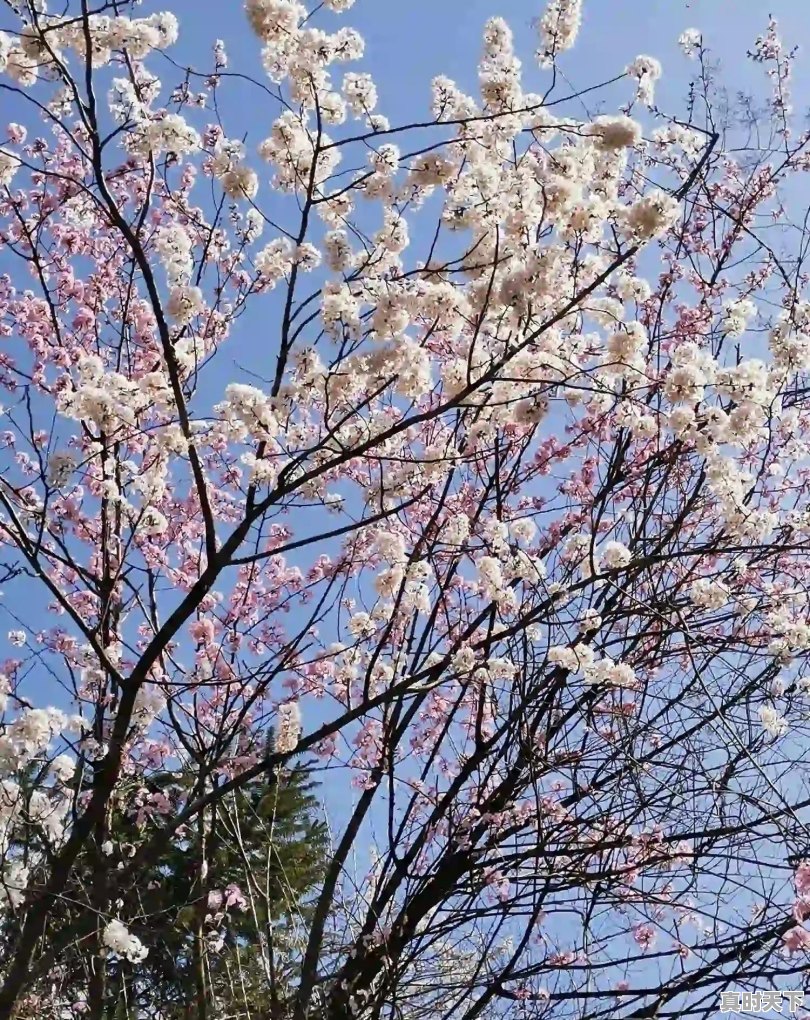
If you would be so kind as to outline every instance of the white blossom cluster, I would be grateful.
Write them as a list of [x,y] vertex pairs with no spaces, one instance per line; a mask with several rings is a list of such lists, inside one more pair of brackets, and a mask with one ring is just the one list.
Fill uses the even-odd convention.
[[166,152],[181,156],[187,155],[200,149],[201,143],[200,135],[180,114],[164,113],[157,116],[144,115],[139,118],[134,129],[125,135],[125,146],[132,154],[147,157],[151,155],[156,156]]
[[[51,854],[61,846],[67,835],[71,818],[72,792],[67,785],[74,775],[76,764],[72,756],[65,753],[55,755],[48,765],[48,755],[53,742],[67,734],[74,737],[82,732],[81,718],[67,716],[58,709],[22,707],[13,718],[0,725],[0,853],[4,860],[0,880],[0,906],[7,904],[13,908],[21,905],[25,898],[30,877],[41,856],[39,852],[31,853],[24,862],[13,855],[14,844],[19,842],[20,829],[36,830]],[[0,712],[6,709],[10,687],[9,679],[3,674],[0,678]],[[38,769],[40,785],[32,788],[29,780],[24,786],[19,780],[33,765]]]
[[279,706],[273,746],[274,753],[289,753],[295,750],[300,737],[302,727],[300,710],[297,702],[291,701]]
[[[353,29],[345,28],[331,34],[307,25],[307,9],[295,0],[247,0],[246,9],[251,26],[264,45],[262,56],[264,67],[273,82],[286,82],[293,102],[303,108],[305,115],[317,109],[323,123],[340,125],[346,118],[348,112],[372,120],[377,90],[368,74],[346,74],[340,89],[333,87],[330,72],[331,64],[356,60],[363,55],[362,37]],[[294,188],[308,181],[315,161],[314,173],[317,182],[325,180],[337,165],[337,150],[328,150],[329,138],[322,132],[320,136],[321,151],[316,160],[312,136],[306,122],[288,110],[276,120],[270,136],[260,147],[260,155],[275,166],[277,187]],[[346,10],[352,5],[344,0],[330,4],[337,13]]]
[[762,706],[759,711],[760,722],[767,735],[773,738],[778,738],[784,735],[789,728],[788,720],[771,706]]
[[735,338],[740,336],[744,333],[749,321],[756,313],[756,304],[751,300],[746,298],[728,302],[724,307],[724,326],[729,337]]
[[0,187],[9,187],[13,180],[21,165],[21,160],[12,152],[6,149],[0,148]]
[[764,624],[770,636],[768,651],[781,663],[787,664],[796,656],[810,648],[810,625],[807,621],[810,604],[807,594],[801,589],[790,592],[781,591],[765,597],[762,618]]
[[723,608],[729,602],[729,589],[722,581],[708,578],[699,578],[691,585],[689,593],[692,603],[702,609],[710,611],[716,611]]
[[613,540],[605,544],[600,551],[602,564],[607,568],[612,570],[626,567],[631,561],[632,555],[630,551],[623,543]]
[[74,17],[62,17],[41,12],[37,27],[30,25],[24,28],[18,37],[9,37],[4,34],[0,40],[0,68],[19,84],[25,87],[31,87],[56,59],[64,60],[71,50],[83,65],[87,54],[87,36],[91,44],[90,59],[94,67],[101,67],[111,62],[115,54],[125,53],[133,61],[142,61],[153,51],[166,49],[175,43],[178,37],[178,20],[171,12],[160,12],[138,19],[102,14],[89,14],[86,35],[83,21]]
[[650,107],[654,106],[655,84],[661,76],[662,68],[658,60],[650,56],[640,55],[626,67],[626,73],[637,81],[637,99],[645,105]]
[[678,39],[678,43],[685,56],[693,59],[698,53],[703,42],[701,30],[695,28],[691,28],[684,31]]
[[550,0],[539,23],[540,47],[537,52],[537,58],[543,67],[549,67],[557,55],[573,47],[581,26],[582,16],[582,0]]
[[0,738],[0,767],[9,772],[24,766],[46,750],[54,739],[71,724],[67,716],[59,710],[51,708],[30,708],[22,710],[5,728]]
[[242,199],[253,200],[258,192],[259,182],[257,173],[245,162],[246,150],[244,143],[219,137],[215,144],[213,156],[210,162],[210,168],[214,177],[219,180],[226,194],[235,200]]
[[588,644],[578,643],[572,646],[554,646],[549,649],[548,662],[576,675],[581,675],[587,684],[626,689],[635,689],[638,685],[638,679],[634,669],[628,663],[616,662],[608,656],[599,658]]
[[138,938],[132,934],[124,924],[119,919],[113,919],[105,926],[102,936],[104,945],[114,953],[136,964],[141,962],[148,956],[148,950]]

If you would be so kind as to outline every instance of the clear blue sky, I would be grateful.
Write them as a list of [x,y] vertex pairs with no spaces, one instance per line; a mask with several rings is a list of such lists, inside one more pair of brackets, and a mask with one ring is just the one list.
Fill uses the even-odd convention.
[[[687,84],[695,66],[680,53],[676,39],[688,27],[700,28],[711,51],[723,66],[721,77],[732,96],[739,90],[763,93],[763,76],[744,56],[757,35],[765,29],[769,12],[778,17],[785,42],[801,47],[793,89],[795,106],[801,113],[810,104],[802,98],[810,93],[810,0],[589,0],[585,0],[585,22],[576,48],[561,60],[562,69],[575,91],[614,77],[639,53],[650,53],[662,62],[665,74],[658,88],[658,106],[671,115],[683,113]],[[540,72],[531,58],[537,43],[532,21],[543,13],[544,0],[357,0],[353,9],[338,22],[359,28],[367,43],[366,58],[358,69],[372,72],[380,93],[379,109],[394,125],[425,117],[429,108],[429,81],[440,72],[454,78],[464,88],[474,93],[483,24],[492,15],[504,16],[513,28],[517,49],[525,64],[524,87],[542,92],[549,82],[548,72]],[[180,19],[182,37],[170,56],[203,70],[209,70],[211,45],[218,36],[226,41],[232,69],[262,78],[258,42],[249,31],[241,0],[150,0],[143,7],[143,14],[164,8],[172,9]],[[256,90],[231,80],[221,94],[229,136],[247,135],[249,150],[267,135],[278,110]],[[0,658],[20,654],[6,644],[5,631],[18,625],[13,614],[20,603],[0,602],[4,626],[0,628]],[[587,100],[613,110],[628,99],[631,91],[626,82]],[[23,621],[32,627],[45,618],[45,598],[32,592],[31,605],[24,605]],[[235,357],[257,337],[251,327],[258,320],[245,318],[240,324]],[[180,73],[157,62],[151,65],[159,69],[167,89],[180,80]],[[337,818],[351,806],[345,795],[341,804],[330,805]],[[227,365],[230,348],[223,352],[225,378],[232,377]],[[37,704],[46,701],[45,693],[36,692]],[[8,25],[9,17],[2,15],[0,27]],[[15,110],[5,110],[11,120]]]
[[[765,29],[769,10],[779,19],[784,40],[803,49],[795,66],[794,101],[799,111],[809,104],[801,96],[810,95],[810,28],[806,0],[630,0],[584,0],[585,21],[576,47],[562,58],[562,70],[576,90],[616,76],[636,54],[647,52],[661,60],[665,73],[657,91],[660,108],[675,115],[683,111],[687,84],[694,67],[679,51],[676,38],[688,27],[697,27],[723,67],[722,77],[732,95],[739,89],[763,92],[763,75],[744,56],[757,34]],[[492,15],[504,16],[513,27],[518,51],[525,64],[525,88],[540,92],[549,84],[548,72],[540,72],[533,59],[537,35],[532,23],[544,10],[544,0],[357,0],[352,10],[340,18],[326,17],[326,23],[354,25],[367,41],[366,58],[358,68],[372,72],[380,93],[380,109],[395,125],[428,115],[430,79],[441,72],[474,93],[483,24]],[[249,73],[261,79],[260,46],[248,27],[241,0],[146,0],[141,13],[168,8],[178,15],[181,25],[180,42],[170,52],[173,59],[208,71],[212,44],[218,36],[227,41],[231,70]],[[268,134],[278,109],[259,91],[232,78],[220,94],[230,137],[246,134],[250,151]],[[241,363],[267,360],[267,323],[273,320],[269,300],[258,320],[250,316],[242,320],[233,344],[223,351],[223,372],[228,379],[237,375],[228,357]],[[22,621],[35,629],[45,615],[41,594],[32,595],[31,605],[0,600],[0,657],[19,654],[6,643],[6,631],[20,625],[15,610],[22,608]],[[588,97],[588,102],[614,110],[630,96],[629,82]],[[153,66],[160,71],[167,92],[182,75],[157,59]],[[23,111],[14,99],[4,111],[10,120]],[[266,202],[267,168],[259,167],[265,180],[261,195]],[[0,27],[12,27],[9,15],[0,16]],[[31,124],[30,110],[25,109],[25,122]]]
[[[801,47],[793,85],[794,105],[801,114],[810,103],[801,99],[810,93],[810,20],[806,17],[807,0],[584,0],[584,21],[576,47],[562,56],[558,98],[614,78],[641,52],[661,60],[664,75],[656,90],[657,105],[667,116],[684,116],[689,82],[698,68],[681,53],[676,40],[686,28],[700,28],[712,59],[721,62],[720,79],[732,98],[740,91],[753,92],[762,102],[769,90],[763,71],[745,57],[758,35],[766,30],[769,11],[778,19],[784,42]],[[333,77],[338,85],[345,69],[371,72],[381,95],[378,110],[395,126],[430,118],[430,82],[438,73],[450,76],[466,91],[477,96],[477,72],[483,26],[492,15],[503,16],[512,27],[517,51],[524,63],[524,89],[543,93],[550,84],[550,72],[539,70],[533,55],[537,45],[536,20],[542,15],[547,0],[357,0],[349,12],[339,16],[320,10],[313,24],[330,29],[346,24],[358,29],[366,41],[366,57],[357,64],[334,66]],[[206,72],[211,69],[211,47],[216,37],[226,40],[230,70],[266,81],[260,58],[261,45],[248,26],[242,0],[145,0],[143,14],[166,8],[175,11],[181,24],[180,41],[168,53],[179,64]],[[261,177],[260,205],[290,229],[297,229],[295,210],[288,197],[271,196],[266,185],[271,172],[256,156],[256,147],[268,134],[279,109],[264,92],[237,78],[229,78],[217,95],[229,137],[245,137],[249,156]],[[237,365],[267,376],[267,324],[273,320],[278,291],[264,300],[259,321],[253,309],[243,320],[222,358],[237,375]],[[576,117],[616,111],[633,96],[632,83],[623,81],[587,95],[587,111],[579,104],[563,108]],[[151,65],[162,77],[165,98],[183,73],[158,59]],[[356,132],[358,124],[350,121],[346,126],[328,129],[333,138]],[[198,127],[209,119],[204,112],[192,118]],[[649,117],[639,111],[645,128],[651,127]],[[425,255],[416,243],[411,258]],[[412,241],[418,241],[418,226],[412,224]]]
[[[769,10],[779,19],[785,41],[804,50],[796,64],[794,102],[799,111],[810,104],[801,98],[810,94],[810,23],[805,0],[634,0],[584,0],[584,24],[577,46],[562,59],[562,69],[576,90],[616,76],[637,53],[648,52],[661,60],[665,74],[657,92],[660,107],[673,115],[683,112],[687,83],[695,66],[678,51],[677,38],[687,27],[697,27],[723,67],[722,78],[731,92],[751,89],[763,94],[763,75],[744,56],[757,34],[765,29]],[[532,23],[544,11],[544,0],[357,0],[349,14],[326,21],[357,26],[367,41],[366,58],[359,67],[374,74],[380,94],[380,109],[395,125],[427,116],[430,80],[440,72],[456,79],[462,87],[474,93],[482,27],[489,16],[500,15],[509,20],[515,34],[517,49],[525,64],[525,88],[541,92],[549,82],[548,72],[541,72],[532,60],[537,38]],[[170,51],[175,60],[208,71],[212,43],[219,36],[227,41],[231,69],[263,77],[259,56],[260,46],[247,25],[242,0],[146,0],[142,14],[169,7],[178,15],[181,25],[180,43]],[[220,93],[230,136],[245,134],[251,151],[267,135],[278,110],[260,91],[231,79]],[[246,317],[239,325],[239,335],[222,355],[242,362],[254,360],[241,355],[257,345],[256,320]],[[0,658],[17,653],[6,644],[6,631],[19,625],[14,610],[21,606],[0,598]],[[587,98],[615,110],[631,93],[627,82]],[[44,615],[44,604],[22,606],[23,622],[33,627]],[[158,61],[153,66],[159,69],[167,90],[181,79],[181,73]],[[18,100],[11,100],[4,112],[10,120],[23,112]],[[0,27],[11,28],[10,15],[1,15]],[[262,317],[260,338],[265,338],[268,318]],[[31,124],[30,110],[25,109],[25,122]],[[225,376],[236,374],[225,365]]]
[[[762,79],[744,55],[758,33],[765,29],[769,11],[779,20],[784,40],[805,50],[807,58],[798,60],[795,92],[797,109],[810,81],[810,22],[806,0],[584,0],[585,19],[577,45],[560,63],[564,72],[578,88],[615,76],[640,52],[656,56],[664,66],[664,78],[658,90],[660,106],[672,114],[682,107],[691,65],[678,50],[677,38],[685,28],[700,28],[708,45],[724,66],[723,78],[732,93],[761,85]],[[430,78],[442,72],[473,91],[483,26],[487,18],[497,14],[510,22],[526,71],[525,88],[541,91],[549,76],[539,71],[532,58],[537,36],[532,23],[544,10],[544,0],[359,0],[339,21],[356,27],[368,42],[363,68],[374,74],[380,93],[380,110],[396,124],[427,112]],[[228,41],[232,69],[258,71],[258,45],[247,26],[240,0],[166,0],[153,7],[171,7],[181,19],[182,34],[174,55],[185,58],[191,53],[204,60],[209,40],[218,35]],[[242,111],[249,109],[255,135],[257,118],[269,127],[272,113],[255,106],[255,93],[246,90],[240,97]],[[628,89],[619,86],[612,104],[608,92],[602,98],[607,109],[626,98]]]

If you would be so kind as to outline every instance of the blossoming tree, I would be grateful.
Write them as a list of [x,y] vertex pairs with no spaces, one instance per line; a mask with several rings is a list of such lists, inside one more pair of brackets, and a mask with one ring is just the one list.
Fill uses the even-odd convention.
[[[327,0],[310,12],[297,0],[246,0],[267,78],[246,84],[217,41],[209,68],[184,67],[176,18],[121,0],[66,0],[57,11],[30,0],[11,6],[0,39],[0,90],[14,112],[0,150],[0,382],[4,389],[0,537],[5,609],[15,620],[2,670],[0,1016],[165,1016],[143,975],[150,947],[149,899],[130,892],[183,851],[195,880],[177,918],[194,930],[195,1018],[226,1016],[211,975],[228,930],[255,928],[254,963],[272,991],[268,1015],[296,1017],[642,1017],[711,1014],[723,989],[797,986],[810,948],[810,844],[806,760],[809,516],[806,371],[810,363],[810,304],[805,300],[807,239],[791,182],[810,168],[809,134],[793,132],[788,95],[791,61],[771,23],[750,54],[769,74],[768,116],[735,157],[717,129],[711,76],[699,32],[680,40],[696,69],[689,107],[670,119],[654,107],[658,61],[641,55],[625,69],[626,108],[586,118],[557,80],[557,62],[579,31],[581,0],[553,0],[538,20],[537,92],[529,92],[505,22],[486,23],[476,96],[443,77],[432,81],[432,109],[407,126],[388,123],[363,63],[363,39],[341,19],[353,0]],[[279,790],[304,751],[323,766],[333,855],[306,914],[291,901],[283,937],[264,911],[261,859],[244,853],[241,882],[218,889],[213,861],[224,836],[241,846],[233,797],[260,776]],[[265,140],[232,137],[218,98],[236,84],[255,91],[273,123]],[[156,790],[149,777],[175,771],[185,779]]]

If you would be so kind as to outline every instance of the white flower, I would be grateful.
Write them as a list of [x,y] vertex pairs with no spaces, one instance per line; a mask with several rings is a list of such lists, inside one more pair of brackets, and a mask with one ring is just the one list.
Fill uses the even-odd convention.
[[153,507],[148,507],[143,514],[140,520],[138,528],[139,532],[146,537],[154,537],[164,534],[168,529],[168,520],[160,511]]
[[490,599],[497,600],[499,593],[503,590],[504,584],[502,570],[500,562],[492,557],[484,556],[479,559],[477,565],[483,594]]
[[562,646],[554,646],[549,649],[548,656],[548,660],[551,664],[560,666],[570,672],[575,672],[579,666],[579,659],[575,649]]
[[493,680],[513,680],[518,672],[518,667],[508,659],[503,657],[497,657],[488,659],[486,665],[487,670]]
[[246,0],[245,9],[252,28],[257,35],[267,44],[286,37],[294,38],[297,33],[299,24],[306,16],[306,9],[295,0]]
[[639,123],[626,116],[600,116],[593,121],[589,128],[589,133],[595,138],[597,147],[606,151],[613,151],[632,147],[638,144],[641,137],[641,129]]
[[181,156],[197,151],[201,145],[199,134],[178,114],[166,114],[160,119],[139,121],[131,133],[125,136],[124,143],[127,149],[134,154],[145,156],[158,155],[163,152],[171,152]]
[[581,634],[585,634],[592,633],[600,629],[602,625],[602,618],[594,608],[588,608],[584,613],[582,618],[578,624],[578,629]]
[[697,606],[712,611],[716,611],[727,604],[729,596],[729,590],[722,582],[709,579],[698,579],[692,585],[690,591],[690,600]]
[[621,216],[625,232],[634,241],[647,241],[663,233],[676,222],[680,211],[680,203],[674,198],[659,189],[655,189],[623,210]]
[[168,282],[171,286],[175,286],[187,283],[193,269],[193,243],[188,233],[181,225],[161,226],[156,232],[154,242],[155,247],[161,262],[166,270]]
[[70,477],[76,466],[76,459],[74,455],[66,451],[52,453],[48,461],[47,470],[47,483],[54,488],[61,488],[66,485]]
[[684,435],[695,425],[695,418],[693,410],[685,405],[681,407],[676,407],[667,417],[668,425],[676,435]]
[[468,645],[464,644],[455,652],[451,658],[451,665],[454,670],[460,673],[465,673],[469,672],[475,667],[476,661],[475,651]]
[[250,433],[261,439],[265,439],[276,434],[280,426],[273,412],[270,398],[258,388],[245,384],[232,383],[227,386],[224,401],[216,405],[214,409],[228,424],[230,430],[235,438],[243,438]]
[[640,55],[626,67],[626,73],[637,80],[637,99],[648,106],[652,106],[654,101],[654,90],[655,82],[660,78],[662,70],[661,65],[655,58],[645,55]]
[[138,690],[133,708],[133,722],[145,729],[160,713],[165,707],[165,698],[157,687],[149,684],[144,684]]
[[7,66],[11,45],[9,36],[0,30],[0,72],[4,71]]
[[648,281],[638,277],[623,275],[618,278],[616,286],[618,294],[622,301],[635,301],[639,303],[643,303],[647,301],[651,295],[651,287]]
[[132,935],[120,920],[115,919],[108,923],[103,932],[102,939],[105,945],[119,956],[123,957],[134,963],[142,962],[148,954],[148,950],[136,936]]
[[594,661],[584,669],[584,680],[590,684],[605,684],[619,688],[632,689],[638,686],[638,682],[635,672],[632,667],[624,663],[618,663],[609,657]]
[[534,522],[529,518],[522,518],[509,524],[509,529],[513,537],[518,540],[528,543],[532,541],[537,532],[537,528]]
[[13,907],[18,907],[23,903],[29,876],[29,869],[16,860],[6,862],[4,866],[2,876],[0,880],[0,902],[6,901]]
[[68,782],[73,776],[75,772],[76,766],[75,760],[66,754],[59,754],[52,762],[50,767],[53,774],[60,782]]
[[9,47],[5,56],[5,71],[19,85],[23,87],[31,87],[38,81],[38,61],[27,56],[21,46],[14,44]]
[[360,117],[372,111],[377,103],[377,90],[372,78],[369,74],[348,73],[343,78],[342,91],[348,105],[354,115]]
[[348,629],[351,634],[356,637],[365,637],[372,636],[376,630],[376,625],[367,612],[361,612],[353,615],[349,621],[348,625]]
[[293,262],[293,246],[287,238],[279,238],[268,243],[255,257],[255,265],[262,278],[273,285],[292,270]]
[[724,327],[729,337],[738,337],[744,333],[749,319],[755,315],[757,310],[754,302],[749,299],[741,299],[726,303],[724,307]]
[[0,186],[8,187],[11,183],[14,176],[19,169],[21,164],[19,158],[7,150],[0,148]]
[[535,55],[542,67],[551,66],[556,55],[571,48],[575,42],[582,21],[582,0],[550,0],[538,27],[540,39],[540,47]]
[[401,535],[394,532],[381,531],[375,536],[374,547],[375,554],[392,565],[397,566],[407,564],[408,556],[404,539]]
[[619,569],[625,567],[630,561],[632,557],[630,550],[620,542],[616,541],[610,541],[601,549],[601,558],[604,565],[609,569]]
[[700,30],[695,28],[689,28],[682,33],[678,40],[678,44],[685,55],[690,58],[694,58],[697,54],[702,44],[702,34]]
[[274,735],[274,753],[279,754],[289,753],[295,750],[299,740],[302,728],[300,710],[297,702],[288,702],[279,706],[277,726]]
[[548,656],[548,662],[554,665],[558,665],[572,673],[584,672],[592,668],[596,656],[590,646],[583,644],[578,644],[571,648],[564,646],[554,646],[549,649]]
[[225,172],[220,179],[225,193],[230,197],[236,199],[244,198],[251,200],[255,197],[258,191],[258,177],[255,171],[243,164],[235,167]]
[[179,30],[178,20],[174,14],[168,11],[162,11],[154,14],[143,20],[145,24],[155,31],[154,49],[163,49],[174,44],[178,40]]
[[44,709],[26,709],[20,713],[8,727],[2,741],[2,751],[0,757],[9,763],[13,761],[17,764],[28,761],[37,754],[46,749],[51,741],[67,725],[67,720],[63,713],[53,708]]
[[769,736],[777,738],[785,734],[788,729],[788,723],[784,716],[771,707],[767,706],[762,706],[759,711],[759,716],[763,728]]
[[195,286],[176,286],[170,292],[167,306],[167,313],[180,324],[185,325],[191,322],[204,308],[204,300],[201,289]]

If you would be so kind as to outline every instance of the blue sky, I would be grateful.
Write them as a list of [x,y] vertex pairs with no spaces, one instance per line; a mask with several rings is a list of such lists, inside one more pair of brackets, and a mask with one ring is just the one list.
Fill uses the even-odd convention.
[[[678,50],[677,37],[689,26],[701,29],[708,47],[724,67],[721,76],[730,93],[751,89],[763,95],[762,75],[744,56],[757,34],[765,30],[769,11],[779,19],[784,40],[805,50],[797,62],[794,91],[800,111],[810,83],[810,23],[805,0],[693,0],[585,0],[585,20],[578,44],[560,63],[574,91],[614,77],[639,53],[649,53],[662,61],[665,73],[658,90],[659,106],[673,116],[683,112],[688,80],[695,67]],[[366,58],[359,69],[372,72],[380,93],[380,109],[395,125],[427,117],[429,106],[429,81],[439,73],[455,78],[464,89],[474,92],[482,29],[488,16],[503,15],[514,29],[517,49],[525,63],[525,88],[541,92],[549,82],[548,73],[539,71],[532,58],[537,36],[531,22],[543,12],[543,0],[357,0],[353,9],[338,22],[358,27],[367,42]],[[212,41],[219,36],[226,41],[232,70],[261,76],[258,41],[251,35],[239,0],[150,0],[143,13],[163,8],[172,9],[181,20],[181,42],[170,52],[173,59],[207,71]],[[257,91],[232,79],[222,91],[222,103],[231,137],[246,133],[249,152],[267,135],[278,110]],[[600,106],[613,111],[630,97],[630,84],[622,83],[588,98],[590,114]],[[264,334],[253,328],[267,323],[245,317],[239,327],[236,350],[242,350]],[[13,651],[3,646],[6,630],[16,627],[13,604],[6,604],[5,627],[0,628],[0,659]],[[46,601],[39,592],[40,603],[25,607],[26,623],[44,619]],[[180,73],[168,67],[160,71],[168,88],[180,80]],[[231,379],[225,352],[223,371]]]
[[[731,92],[754,87],[760,77],[744,54],[766,25],[769,11],[778,19],[784,40],[810,50],[810,28],[804,4],[798,0],[678,0],[585,0],[583,27],[576,47],[563,58],[560,67],[576,88],[616,76],[638,53],[650,53],[664,64],[664,78],[658,90],[660,105],[670,113],[682,107],[691,66],[678,50],[677,38],[684,29],[697,26],[724,69],[723,77]],[[430,79],[440,72],[473,89],[483,25],[493,15],[503,16],[511,25],[526,72],[525,87],[540,90],[548,81],[548,72],[539,72],[532,58],[537,35],[532,23],[544,10],[543,0],[357,0],[353,8],[339,20],[357,28],[367,41],[364,69],[374,74],[380,94],[380,110],[396,124],[427,112]],[[258,45],[247,27],[240,0],[167,0],[164,5],[176,11],[182,26],[181,39],[172,56],[187,60],[190,53],[203,60],[210,40],[218,35],[227,41],[233,70],[258,71]],[[252,90],[239,91],[239,105],[257,131],[256,119],[268,126],[273,113],[268,109],[265,118]],[[802,95],[810,78],[810,60],[798,62],[795,95]],[[598,97],[609,109],[627,98],[626,85]]]
[[[752,89],[763,95],[762,74],[744,56],[757,34],[765,29],[769,9],[779,20],[785,40],[810,52],[810,27],[800,0],[774,0],[767,6],[758,0],[584,0],[585,19],[577,46],[561,59],[562,71],[575,90],[615,77],[638,53],[647,52],[661,59],[665,74],[657,92],[660,107],[669,114],[682,113],[689,79],[695,68],[679,51],[676,38],[688,27],[700,27],[709,48],[723,64],[722,78],[731,92]],[[431,78],[442,72],[474,93],[482,29],[488,17],[500,14],[510,22],[525,69],[525,88],[541,92],[549,83],[549,73],[538,70],[533,58],[537,35],[532,23],[543,12],[543,0],[358,0],[350,12],[338,19],[327,14],[323,24],[349,24],[358,28],[367,41],[366,58],[358,68],[373,73],[380,93],[380,110],[396,125],[428,116]],[[250,73],[261,79],[260,46],[248,27],[241,0],[147,0],[142,13],[168,8],[176,12],[182,25],[179,44],[171,50],[171,59],[208,71],[212,42],[219,36],[227,42],[231,71]],[[262,92],[235,79],[228,80],[220,96],[230,137],[246,134],[249,152],[268,134],[278,109]],[[269,300],[239,323],[233,345],[223,352],[223,372],[229,380],[237,375],[229,358],[241,363],[268,359],[272,343],[273,300]],[[587,97],[592,114],[600,103],[605,110],[616,110],[633,93],[630,84],[623,82]],[[797,61],[794,96],[809,94],[810,55]],[[5,625],[0,631],[0,657],[15,653],[4,643],[5,631],[18,626],[14,611],[20,604],[5,601]],[[160,69],[167,91],[180,80],[181,72],[156,60],[153,66]],[[23,607],[28,625],[45,618],[45,600]],[[19,110],[15,100],[6,109],[11,119]],[[0,27],[10,27],[8,17],[2,17]],[[30,110],[25,112],[25,122],[31,124]]]
[[[562,57],[556,99],[615,78],[641,52],[660,59],[664,74],[655,92],[660,111],[669,116],[685,116],[689,83],[698,68],[681,53],[676,41],[685,28],[700,28],[711,57],[720,63],[719,78],[732,98],[740,91],[752,92],[762,101],[769,90],[762,70],[745,57],[756,37],[766,29],[769,10],[778,19],[785,42],[808,52],[796,61],[793,93],[802,114],[802,96],[810,93],[810,27],[799,0],[687,0],[584,0],[584,21],[576,46]],[[371,72],[380,94],[378,109],[395,126],[430,119],[430,82],[437,74],[446,74],[475,96],[483,25],[493,15],[503,16],[513,28],[516,49],[524,64],[524,89],[542,93],[550,86],[550,73],[539,69],[533,57],[537,42],[536,21],[543,13],[546,0],[357,0],[349,12],[338,17],[320,9],[313,23],[327,29],[349,24],[360,31],[366,42],[365,58],[357,64],[334,66],[333,77],[337,85],[345,69]],[[143,14],[168,7],[177,14],[181,26],[180,41],[167,55],[180,66],[206,73],[212,68],[211,49],[216,37],[226,40],[230,71],[266,82],[260,59],[261,45],[249,28],[241,0],[146,0]],[[256,147],[268,135],[279,108],[263,91],[235,76],[224,81],[217,96],[228,136],[246,140],[249,158],[262,178],[260,205],[288,229],[297,230],[296,209],[286,196],[274,196],[267,188],[268,170],[256,156]],[[259,318],[252,308],[241,322],[223,358],[233,374],[241,374],[238,365],[267,377],[267,340],[257,343],[257,335],[265,338],[280,299],[278,291],[263,300]],[[583,102],[561,107],[577,117],[616,111],[634,95],[632,83],[625,80],[589,93]],[[182,77],[182,71],[157,58],[150,65],[162,76],[165,98]],[[423,257],[418,224],[412,224],[412,259]],[[328,131],[334,139],[358,131],[357,121]],[[198,111],[190,115],[198,128],[213,119],[213,111]],[[646,131],[655,120],[636,108]],[[412,133],[402,147],[421,144]],[[350,157],[340,169],[358,166],[358,160]]]
[[[585,19],[577,46],[561,60],[561,67],[572,88],[561,85],[562,95],[615,77],[638,54],[647,53],[661,60],[665,72],[657,92],[659,107],[671,116],[683,114],[689,81],[696,68],[679,50],[676,39],[686,28],[699,28],[712,54],[722,65],[720,76],[732,98],[739,90],[767,95],[763,74],[745,56],[758,34],[765,31],[769,11],[779,20],[783,39],[791,46],[797,44],[808,54],[797,61],[793,96],[807,95],[810,82],[810,29],[805,6],[796,0],[774,0],[768,5],[756,0],[585,0]],[[525,70],[524,87],[542,92],[550,82],[548,72],[540,72],[533,59],[537,35],[532,23],[544,10],[541,0],[359,0],[341,22],[358,28],[366,40],[366,57],[360,69],[372,72],[380,94],[379,109],[394,125],[427,118],[430,98],[429,83],[436,74],[446,74],[474,93],[483,24],[493,15],[503,16],[511,25]],[[202,3],[198,0],[174,0],[172,7],[181,20],[182,35],[173,57],[204,67],[212,38],[225,38],[233,70],[262,76],[258,59],[259,45],[248,30],[239,0]],[[222,91],[223,110],[239,127],[232,134],[247,132],[249,150],[267,135],[276,110],[260,101],[256,90],[231,80]],[[624,82],[588,97],[589,113],[616,109],[632,96],[631,84]],[[340,826],[351,800],[329,796],[330,786],[326,778],[327,802],[334,823]],[[164,73],[166,85],[176,80]],[[795,104],[803,113],[800,97]]]
[[[810,27],[799,0],[775,0],[767,6],[758,0],[584,0],[584,23],[576,48],[564,55],[560,66],[574,91],[614,77],[639,53],[647,52],[661,59],[665,73],[658,90],[659,106],[669,114],[682,113],[689,79],[696,67],[680,53],[676,38],[688,27],[700,28],[709,47],[723,65],[722,78],[733,95],[739,89],[763,92],[762,74],[744,56],[757,34],[765,29],[769,9],[778,18],[786,41],[810,51]],[[474,93],[482,29],[488,17],[501,14],[511,24],[525,71],[524,86],[538,92],[549,85],[549,74],[538,69],[533,59],[537,36],[532,22],[543,13],[542,0],[358,0],[348,14],[338,18],[325,14],[324,25],[348,24],[357,27],[367,41],[366,59],[354,69],[370,70],[379,86],[381,111],[396,125],[428,117],[431,79],[442,72],[457,80],[462,87]],[[181,41],[169,52],[175,61],[208,71],[212,42],[219,36],[227,42],[231,71],[251,73],[261,80],[260,46],[248,27],[241,0],[147,0],[143,14],[168,7],[180,17]],[[246,134],[249,152],[267,135],[279,110],[262,92],[236,79],[230,79],[219,93],[230,137]],[[272,355],[272,324],[276,312],[275,295],[259,305],[236,328],[233,344],[223,351],[222,371],[228,380],[239,375],[232,362],[265,368]],[[628,81],[587,96],[591,115],[600,104],[606,110],[616,110],[633,93]],[[4,627],[0,627],[0,658],[15,652],[5,644],[5,632],[18,626],[14,611],[20,604],[6,600],[0,604],[5,611]],[[810,84],[810,52],[797,62],[794,95],[802,97]],[[35,626],[46,618],[45,598],[37,606],[33,600],[22,608],[26,623]],[[153,65],[162,75],[167,94],[182,73],[156,59]],[[259,167],[265,182],[261,193],[265,204],[267,169]],[[221,385],[223,377],[214,372],[213,387]],[[195,123],[210,119],[205,113]],[[32,124],[29,110],[23,117]],[[10,27],[4,17],[0,26]]]

